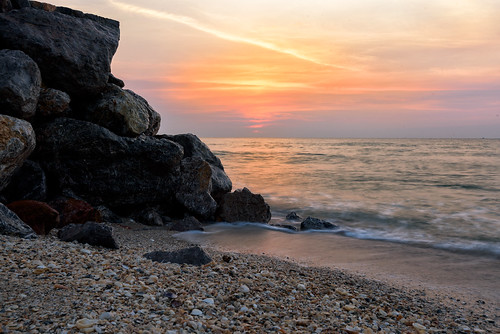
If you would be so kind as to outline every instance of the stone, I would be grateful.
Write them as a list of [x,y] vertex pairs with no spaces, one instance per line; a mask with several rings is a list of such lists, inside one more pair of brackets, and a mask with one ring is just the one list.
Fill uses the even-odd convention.
[[4,189],[8,184],[12,176],[18,168],[20,168],[26,159],[31,153],[34,150],[36,141],[34,130],[29,122],[5,115],[0,115],[0,191]]
[[71,224],[64,227],[58,232],[58,237],[60,240],[69,242],[74,241],[81,243],[86,243],[95,246],[101,246],[112,249],[117,249],[118,245],[113,236],[113,230],[110,226],[100,223],[88,221],[84,224]]
[[192,216],[188,216],[181,220],[175,221],[173,223],[170,227],[170,230],[182,232],[194,230],[198,230],[202,231],[204,230],[201,223],[194,217]]
[[158,211],[157,209],[153,208],[147,208],[135,213],[133,217],[134,220],[142,224],[152,226],[163,226],[164,224],[162,216]]
[[220,201],[223,195],[231,191],[232,187],[232,183],[231,181],[224,171],[224,168],[219,158],[214,155],[205,143],[202,142],[196,135],[190,134],[181,134],[173,136],[165,135],[157,136],[159,137],[171,140],[181,145],[184,149],[184,158],[193,157],[197,157],[202,159],[207,162],[212,170],[212,178],[210,194],[218,203]]
[[271,213],[269,205],[265,201],[263,197],[259,194],[253,194],[247,188],[243,188],[230,193],[225,194],[218,209],[217,220],[219,221],[232,222],[249,222],[268,223],[271,218]]
[[51,204],[55,209],[59,211],[60,215],[60,228],[72,224],[85,224],[87,221],[102,222],[102,218],[98,210],[97,210],[90,204],[82,200],[77,199],[73,198],[59,198],[51,202]]
[[28,225],[39,235],[46,235],[54,228],[58,227],[60,221],[59,212],[55,210],[46,203],[32,200],[20,200],[22,201],[17,201],[7,204],[7,207],[12,211],[17,214],[18,217]]
[[116,77],[111,73],[110,74],[108,78],[108,83],[113,84],[121,88],[123,88],[125,85],[124,81]]
[[207,220],[213,218],[217,207],[217,202],[210,196],[212,170],[207,162],[198,157],[189,157],[183,159],[181,163],[181,179],[179,187],[175,195],[177,200],[192,214]]
[[23,119],[31,119],[35,114],[38,99],[40,94],[41,78],[40,70],[35,62],[27,55],[23,52],[18,50],[0,50],[0,109],[1,113]]
[[66,114],[70,108],[70,104],[71,100],[70,96],[66,93],[59,90],[54,89],[50,88],[42,88],[38,101],[36,112],[37,117],[42,118],[49,118],[60,117]]
[[47,174],[48,186],[54,188],[54,192],[82,198],[95,206],[104,205],[120,215],[137,209],[160,204],[173,211],[180,209],[174,198],[178,186],[180,171],[180,164],[183,154],[182,146],[168,140],[144,136],[133,138],[121,137],[98,125],[84,121],[66,118],[58,118],[37,128],[38,145],[36,155]]
[[0,13],[5,13],[13,9],[13,8],[12,4],[10,0],[0,0]]
[[95,208],[99,213],[102,218],[102,221],[108,223],[117,224],[121,224],[125,223],[126,219],[118,215],[104,205],[100,205]]
[[328,230],[335,229],[338,227],[337,226],[327,221],[312,217],[307,217],[301,224],[301,230]]
[[297,220],[301,220],[302,218],[295,212],[290,212],[290,213],[286,215],[286,220],[297,221]]
[[31,7],[30,2],[29,0],[11,0],[12,5],[14,9],[19,9],[27,7]]
[[119,22],[69,9],[31,2],[32,8],[22,8],[18,10],[13,10],[0,16],[0,49],[12,49],[21,50],[31,57],[39,66],[43,81],[47,86],[67,92],[73,97],[85,98],[89,96],[94,96],[100,92],[106,87],[111,70],[110,65],[114,54],[118,46],[119,36]]
[[144,257],[153,261],[161,263],[168,263],[187,264],[199,266],[207,264],[213,261],[205,252],[202,248],[196,246],[194,247],[186,248],[175,251],[170,252],[160,251],[151,252],[144,255]]
[[28,200],[45,201],[47,197],[47,189],[45,172],[37,162],[29,160],[26,160],[23,164],[13,175],[8,186],[2,191],[2,195],[5,197],[7,202],[11,202],[21,200]]
[[24,238],[36,238],[37,236],[33,229],[25,223],[13,212],[7,208],[4,204],[0,203],[0,234],[16,236]]
[[86,120],[104,127],[121,136],[135,137],[141,134],[154,135],[158,132],[160,125],[160,115],[155,111],[152,108],[145,99],[129,90],[124,90],[113,84],[109,84],[100,98],[94,103],[89,106],[85,116]]

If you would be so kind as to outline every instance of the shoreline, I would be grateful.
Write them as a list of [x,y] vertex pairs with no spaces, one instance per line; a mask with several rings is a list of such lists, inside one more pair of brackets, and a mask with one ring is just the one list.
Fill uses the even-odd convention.
[[[141,257],[144,253],[156,250],[172,250],[187,247],[189,243],[173,237],[173,232],[136,224],[128,226],[114,226],[115,235],[121,246],[120,250],[111,250],[74,243],[65,243],[56,239],[53,234],[36,240],[26,240],[13,237],[1,236],[1,302],[0,322],[5,333],[32,332],[78,333],[77,322],[86,319],[93,324],[82,332],[129,333],[141,329],[153,333],[192,333],[201,332],[224,333],[282,332],[287,333],[372,333],[376,332],[443,333],[467,332],[488,333],[498,330],[498,319],[484,307],[475,311],[423,294],[421,290],[397,288],[385,281],[377,280],[341,269],[308,267],[275,257],[219,251],[213,247],[204,247],[215,262],[201,267],[156,263]],[[231,262],[223,261],[223,255],[230,256]]]

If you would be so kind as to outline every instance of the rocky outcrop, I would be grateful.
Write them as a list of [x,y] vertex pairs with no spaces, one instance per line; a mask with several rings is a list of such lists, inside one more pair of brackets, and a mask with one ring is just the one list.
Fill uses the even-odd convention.
[[34,116],[40,92],[41,80],[40,72],[36,63],[28,56],[24,52],[17,50],[0,50],[0,107],[1,113],[23,119],[29,119]]
[[47,189],[45,173],[38,163],[27,159],[22,166],[14,173],[10,180],[9,184],[1,193],[6,199],[6,203],[21,200],[28,200],[45,201],[47,198]]
[[10,203],[6,206],[13,212],[16,213],[19,218],[33,229],[37,234],[42,235],[48,234],[51,229],[58,227],[60,220],[59,213],[47,204],[42,202],[30,200],[23,200]]
[[35,147],[35,134],[30,123],[16,118],[4,115],[0,115],[0,191],[4,189],[8,184],[12,176],[18,168],[22,166],[23,163]]
[[90,105],[86,114],[86,119],[94,123],[102,126],[121,136],[135,137],[143,134],[150,135],[154,135],[158,132],[160,125],[160,115],[148,104],[146,100],[129,90],[124,90],[113,84],[109,84],[106,90],[102,95],[95,103]]
[[71,100],[70,96],[66,93],[59,90],[54,89],[50,88],[43,88],[40,93],[37,106],[36,113],[37,117],[47,119],[65,116],[68,112],[70,108],[70,104]]
[[331,230],[337,228],[337,226],[327,221],[312,217],[307,217],[301,224],[301,230]]
[[74,241],[81,243],[85,243],[90,245],[106,247],[106,248],[115,249],[119,248],[118,244],[113,236],[113,228],[104,224],[89,221],[84,224],[70,224],[59,230],[58,235],[60,240],[69,242]]
[[218,211],[217,221],[234,222],[249,222],[268,223],[271,218],[271,213],[269,205],[264,200],[260,194],[253,194],[246,187],[224,195]]
[[77,11],[56,7],[53,12],[31,8],[25,8],[10,11],[0,15],[0,49],[9,49],[22,50],[32,58],[37,63],[42,75],[43,82],[49,87],[58,89],[78,97],[96,95],[106,87],[111,72],[110,65],[119,41],[119,23],[113,20],[101,18],[94,15],[86,15]]
[[10,210],[4,205],[0,202],[0,234],[16,236],[26,238],[36,238],[37,236],[33,229],[21,220],[15,213]]
[[99,211],[91,205],[85,201],[73,198],[58,198],[50,203],[52,207],[56,209],[60,214],[60,222],[59,227],[63,227],[67,225],[74,224],[83,224],[88,221],[101,222],[102,218]]
[[196,247],[187,248],[172,252],[158,251],[145,254],[144,257],[153,261],[163,263],[170,263],[187,264],[199,266],[207,264],[213,261],[205,252],[201,247],[195,246]]

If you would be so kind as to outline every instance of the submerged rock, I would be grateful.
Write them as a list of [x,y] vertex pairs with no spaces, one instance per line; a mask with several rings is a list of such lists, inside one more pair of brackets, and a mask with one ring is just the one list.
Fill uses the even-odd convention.
[[339,227],[327,221],[312,217],[307,217],[301,224],[301,230],[329,230],[338,228]]
[[218,220],[228,222],[249,222],[268,223],[271,218],[271,213],[269,205],[265,201],[263,197],[259,194],[253,194],[246,187],[235,191],[232,193],[228,193],[223,196],[222,201],[218,210]]
[[16,214],[0,202],[0,234],[16,236],[24,238],[36,238],[37,236],[34,230],[28,225],[19,218]]
[[148,253],[144,255],[144,257],[153,261],[163,263],[170,263],[187,264],[199,266],[207,264],[213,261],[205,252],[201,247],[195,246],[196,247],[187,248],[176,251],[169,252],[161,251],[157,251]]
[[89,221],[84,224],[71,224],[66,226],[59,231],[58,234],[59,239],[63,241],[77,241],[80,243],[85,243],[96,246],[102,246],[107,248],[116,249],[118,248],[118,244],[114,238],[112,233],[113,229],[111,227],[104,224]]
[[303,219],[295,212],[290,212],[290,213],[286,215],[286,220],[297,221]]

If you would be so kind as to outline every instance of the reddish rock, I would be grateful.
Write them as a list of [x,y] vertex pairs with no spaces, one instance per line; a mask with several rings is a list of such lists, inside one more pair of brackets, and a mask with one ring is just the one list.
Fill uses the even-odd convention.
[[46,203],[32,200],[23,200],[19,201],[16,201],[9,204],[7,206],[12,212],[16,213],[19,218],[33,229],[38,234],[43,235],[48,233],[51,229],[56,227],[59,225],[60,217],[58,212]]
[[50,203],[55,208],[60,212],[60,223],[59,227],[63,227],[72,224],[83,224],[87,222],[87,221],[102,222],[102,217],[99,211],[91,205],[85,201],[72,198],[61,198]]

